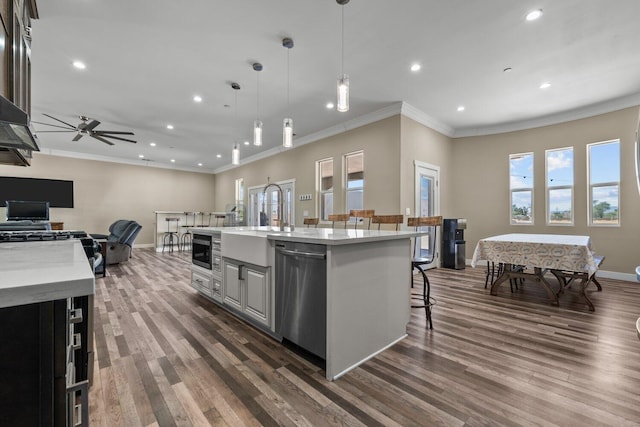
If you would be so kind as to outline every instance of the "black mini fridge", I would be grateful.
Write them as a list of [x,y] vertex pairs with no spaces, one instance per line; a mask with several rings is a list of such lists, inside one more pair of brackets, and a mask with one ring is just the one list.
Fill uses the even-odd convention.
[[460,269],[465,269],[465,247],[464,232],[467,223],[466,219],[444,219],[443,222],[442,259],[442,264],[443,268]]

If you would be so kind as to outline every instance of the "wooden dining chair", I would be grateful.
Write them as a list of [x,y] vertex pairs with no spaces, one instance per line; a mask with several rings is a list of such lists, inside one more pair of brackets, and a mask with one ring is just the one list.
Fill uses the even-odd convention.
[[331,214],[329,215],[328,216],[328,220],[332,222],[332,228],[335,228],[335,223],[338,222],[344,222],[344,229],[348,228],[347,227],[347,224],[350,218],[350,214]]
[[403,223],[404,219],[403,215],[374,215],[371,220],[371,224],[378,224],[378,230],[380,230],[381,224],[395,224],[395,230],[398,231],[399,225]]
[[303,223],[305,225],[306,225],[308,229],[310,226],[314,226],[316,229],[319,222],[319,218],[304,218]]
[[349,214],[351,218],[352,217],[355,218],[355,222],[354,229],[357,229],[358,222],[359,218],[363,220],[363,228],[364,226],[364,220],[368,218],[367,229],[370,229],[371,221],[373,217],[375,214],[375,210],[351,210]]
[[424,227],[432,227],[428,236],[428,250],[425,252],[422,247],[422,236],[416,237],[414,241],[414,248],[411,263],[412,272],[411,279],[411,287],[413,284],[413,270],[417,269],[423,277],[423,291],[421,296],[412,296],[413,299],[418,299],[422,300],[422,305],[412,305],[411,308],[425,308],[426,316],[429,328],[433,330],[432,317],[432,307],[437,302],[430,295],[430,284],[427,276],[424,270],[423,266],[433,263],[435,259],[437,251],[437,229],[442,226],[442,216],[434,216],[432,217],[414,217],[408,218],[407,226],[414,227],[417,232]]

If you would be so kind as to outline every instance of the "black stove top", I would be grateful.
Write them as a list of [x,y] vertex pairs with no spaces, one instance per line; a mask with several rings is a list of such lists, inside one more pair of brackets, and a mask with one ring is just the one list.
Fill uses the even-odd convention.
[[61,231],[47,230],[45,231],[0,231],[0,243],[5,242],[15,242],[38,241],[43,241],[64,240],[82,238],[87,236],[86,232],[82,231],[69,231],[65,230]]

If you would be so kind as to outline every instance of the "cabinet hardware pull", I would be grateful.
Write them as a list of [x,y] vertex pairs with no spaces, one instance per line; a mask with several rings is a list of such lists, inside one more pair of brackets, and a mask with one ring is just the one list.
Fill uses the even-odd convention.
[[77,323],[81,323],[83,320],[83,315],[82,308],[78,308],[71,310],[69,314],[69,322],[73,324]]

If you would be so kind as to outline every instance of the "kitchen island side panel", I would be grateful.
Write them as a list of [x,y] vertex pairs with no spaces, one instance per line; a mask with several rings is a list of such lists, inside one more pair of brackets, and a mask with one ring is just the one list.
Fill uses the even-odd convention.
[[371,242],[357,244],[328,246],[327,257],[327,348],[326,375],[327,379],[333,380],[368,359],[405,337],[410,314],[410,275],[411,271],[410,238],[403,239]]

